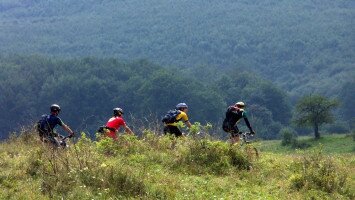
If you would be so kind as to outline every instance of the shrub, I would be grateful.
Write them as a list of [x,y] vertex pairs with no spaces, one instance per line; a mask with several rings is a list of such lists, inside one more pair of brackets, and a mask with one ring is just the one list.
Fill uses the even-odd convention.
[[293,145],[297,143],[297,134],[293,129],[289,128],[284,128],[280,130],[279,134],[280,134],[282,139],[281,144],[283,146],[289,145]]
[[180,151],[184,155],[180,155],[175,162],[175,167],[187,167],[191,173],[195,173],[199,174],[202,173],[225,174],[230,170],[234,168],[239,169],[249,169],[252,163],[251,160],[241,146],[237,145],[230,145],[220,141],[213,141],[206,139],[199,140],[190,140],[189,147],[189,151]]
[[117,154],[118,150],[118,143],[111,138],[109,137],[103,137],[98,141],[96,143],[96,147],[99,152],[105,155],[109,156],[113,156]]
[[343,193],[346,187],[347,173],[345,169],[335,162],[334,158],[329,156],[325,156],[322,152],[322,147],[318,147],[320,148],[315,149],[308,155],[303,155],[300,163],[297,162],[293,164],[298,167],[298,173],[291,176],[289,180],[290,180],[292,188],[299,190],[303,188],[307,190],[311,189],[315,189],[324,191],[330,193],[335,192]]
[[186,155],[186,159],[187,163],[186,164],[195,166],[196,171],[197,170],[201,169],[200,172],[205,171],[213,172],[219,174],[223,174],[225,170],[229,168],[229,164],[227,155],[228,149],[226,145],[220,142],[216,141],[210,141],[206,139],[198,140],[193,142],[188,155]]

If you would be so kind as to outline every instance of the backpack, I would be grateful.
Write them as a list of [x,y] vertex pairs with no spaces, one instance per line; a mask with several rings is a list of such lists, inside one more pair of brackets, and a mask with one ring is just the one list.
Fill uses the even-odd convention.
[[181,113],[181,111],[174,109],[176,110],[169,110],[165,116],[163,117],[161,121],[164,123],[168,124],[169,123],[173,123],[177,121],[176,118],[177,115]]
[[98,128],[97,133],[103,134],[107,132],[108,131],[116,131],[116,129],[108,127],[104,125],[103,125]]
[[225,132],[230,132],[232,129],[233,124],[232,126],[230,123],[230,118],[233,117],[229,114],[232,112],[236,110],[236,109],[232,107],[228,107],[228,108],[225,115],[226,116],[224,120],[223,119],[222,128]]
[[47,133],[51,132],[49,125],[47,120],[48,120],[50,116],[46,114],[42,115],[40,120],[37,122],[36,127],[40,137],[44,137],[42,136],[49,134]]
[[227,132],[231,131],[231,128],[229,122],[227,118],[225,118],[222,124],[222,129],[226,132]]
[[106,126],[100,126],[97,131],[97,133],[98,133],[102,134],[106,132],[105,128],[106,130]]

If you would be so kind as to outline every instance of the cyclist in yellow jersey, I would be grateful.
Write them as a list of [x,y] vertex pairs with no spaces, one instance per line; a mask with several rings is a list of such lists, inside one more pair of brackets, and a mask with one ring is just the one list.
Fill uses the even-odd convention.
[[178,113],[172,123],[165,123],[164,132],[164,134],[170,133],[168,134],[173,134],[177,137],[178,137],[182,136],[182,132],[180,130],[177,126],[177,122],[182,121],[186,124],[186,126],[190,128],[191,127],[191,123],[190,123],[187,115],[188,109],[188,105],[187,107],[186,103],[178,103],[176,107],[177,113]]

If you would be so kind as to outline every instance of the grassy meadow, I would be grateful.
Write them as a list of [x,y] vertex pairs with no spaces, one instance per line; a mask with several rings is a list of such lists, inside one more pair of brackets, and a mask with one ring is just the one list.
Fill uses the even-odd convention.
[[177,140],[166,136],[158,136],[151,131],[146,130],[141,138],[133,136],[121,136],[118,142],[105,138],[94,141],[82,134],[76,142],[70,141],[69,148],[65,149],[53,149],[39,141],[36,134],[33,130],[24,130],[17,136],[13,136],[0,144],[0,199],[355,199],[355,156],[354,151],[355,143],[352,137],[345,135],[328,135],[317,141],[310,138],[299,138],[310,145],[304,149],[295,149],[285,146],[281,146],[281,141],[259,141],[252,144],[259,150],[258,158],[247,150],[249,146],[231,145],[224,141],[215,140],[209,137],[195,138],[191,136],[183,138]]

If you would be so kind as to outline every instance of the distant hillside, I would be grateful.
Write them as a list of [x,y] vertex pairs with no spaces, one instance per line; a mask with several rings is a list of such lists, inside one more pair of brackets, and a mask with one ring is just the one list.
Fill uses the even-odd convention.
[[246,0],[238,1],[226,0],[214,1],[196,0],[192,1],[154,0],[135,0],[125,1],[108,0],[104,1],[90,0],[2,0],[0,4],[0,49],[2,53],[42,54],[67,57],[76,57],[80,56],[117,57],[121,59],[134,59],[145,58],[163,65],[192,67],[202,65],[229,68],[240,67],[256,71],[264,77],[274,81],[289,91],[292,96],[309,93],[318,92],[331,96],[336,96],[342,88],[354,78],[355,48],[354,30],[355,2],[346,0],[312,0],[298,1],[288,0],[278,1],[272,0],[252,1]]

